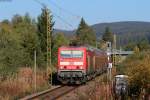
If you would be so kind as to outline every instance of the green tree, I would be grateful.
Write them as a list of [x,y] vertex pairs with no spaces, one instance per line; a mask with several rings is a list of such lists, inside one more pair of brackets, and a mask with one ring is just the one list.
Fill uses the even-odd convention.
[[23,17],[17,14],[15,15],[14,15],[11,21],[12,23],[12,25],[14,29],[19,27],[16,27],[20,25],[21,25],[23,21]]
[[136,47],[135,45],[134,49],[134,53],[139,53],[140,51],[137,45]]
[[3,75],[1,76],[6,75],[6,77],[8,73],[9,74],[16,72],[17,70],[16,71],[17,67],[23,66],[22,65],[22,61],[23,57],[22,56],[22,52],[21,47],[18,40],[16,38],[14,34],[12,34],[12,29],[11,24],[5,23],[1,23],[1,27],[2,25],[0,32],[0,49],[1,47],[0,52],[0,75]]
[[31,24],[32,22],[32,20],[29,14],[30,13],[26,13],[24,17],[24,21],[27,23]]
[[[18,71],[16,70],[20,67],[24,67],[26,66],[31,67],[33,66],[34,58],[34,52],[36,49],[37,53],[37,64],[42,67],[44,67],[45,61],[45,57],[41,47],[41,41],[46,41],[46,39],[44,39],[42,40],[38,33],[42,31],[37,30],[37,24],[34,19],[31,19],[30,15],[28,13],[24,15],[26,16],[15,15],[12,19],[11,21],[5,20],[0,23],[0,48],[1,46],[0,53],[0,71],[5,72],[3,73],[7,72],[10,73],[10,71],[13,72]],[[41,33],[43,37],[46,34]],[[41,24],[41,27],[39,26],[41,28],[42,26]],[[43,31],[45,31],[44,28]],[[46,22],[45,24],[47,24]],[[39,25],[39,22],[38,24]],[[45,48],[46,50],[46,47]]]
[[[38,18],[37,28],[38,32],[38,38],[40,42],[41,54],[42,52],[45,58],[45,62],[46,61],[47,49],[47,34],[48,28],[47,27],[49,23],[49,25],[51,30],[50,31],[50,37],[48,37],[52,39],[53,27],[54,26],[53,17],[49,9],[45,7],[43,9],[42,7],[42,12],[40,16]],[[50,45],[49,43],[48,45]]]
[[[22,52],[23,50],[22,56],[25,58],[21,60],[23,61],[22,66],[30,66],[30,68],[33,64],[34,58],[34,52],[35,50],[39,51],[37,49],[39,45],[38,38],[36,32],[36,24],[32,22],[32,20],[30,16],[29,15],[29,14],[24,15],[26,16],[14,16],[12,21],[13,25],[13,32],[16,37],[16,38],[19,42],[21,47]],[[15,22],[14,20],[15,18]],[[20,20],[21,18],[21,22]]]
[[149,50],[150,47],[149,42],[147,38],[146,38],[142,39],[142,40],[137,43],[139,44],[137,44],[140,50]]
[[54,35],[52,43],[53,44],[52,49],[52,62],[55,66],[57,64],[57,60],[58,48],[61,46],[67,46],[69,44],[69,40],[64,36],[64,33],[56,33],[56,35]]
[[139,48],[137,45],[136,43],[131,42],[127,44],[124,48],[126,50],[134,50],[134,46],[135,48],[137,46]]
[[150,45],[148,39],[146,38],[144,38],[136,42],[130,42],[125,46],[125,50],[133,50],[135,49],[133,48],[137,46],[138,47],[140,51],[145,51],[150,49]]
[[82,18],[80,23],[76,32],[76,37],[78,44],[83,45],[88,44],[89,45],[96,46],[96,35],[92,28],[87,25],[83,18]]
[[106,27],[105,30],[105,32],[102,37],[102,41],[103,39],[104,41],[113,43],[113,33],[111,32],[109,27]]

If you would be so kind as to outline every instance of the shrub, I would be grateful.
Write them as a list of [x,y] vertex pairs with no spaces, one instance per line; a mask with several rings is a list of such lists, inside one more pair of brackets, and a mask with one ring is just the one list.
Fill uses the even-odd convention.
[[146,89],[146,92],[149,88],[148,89],[148,84],[150,84],[150,52],[140,52],[142,53],[138,53],[131,56],[123,63],[123,65],[125,68],[125,73],[129,76],[129,80],[130,94],[138,95],[139,96],[141,92],[141,90]]

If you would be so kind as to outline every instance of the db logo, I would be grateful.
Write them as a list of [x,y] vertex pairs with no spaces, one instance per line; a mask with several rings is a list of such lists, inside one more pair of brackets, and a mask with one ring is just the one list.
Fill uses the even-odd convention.
[[75,62],[70,62],[70,65],[73,65],[74,63]]

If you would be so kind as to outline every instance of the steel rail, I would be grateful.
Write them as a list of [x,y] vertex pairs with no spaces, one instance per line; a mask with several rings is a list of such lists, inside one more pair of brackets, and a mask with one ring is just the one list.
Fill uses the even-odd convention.
[[78,87],[79,86],[63,86],[56,88],[51,90],[51,89],[46,90],[41,92],[30,95],[20,99],[21,100],[33,100],[37,99],[35,100],[42,99],[55,100],[68,93],[72,91]]

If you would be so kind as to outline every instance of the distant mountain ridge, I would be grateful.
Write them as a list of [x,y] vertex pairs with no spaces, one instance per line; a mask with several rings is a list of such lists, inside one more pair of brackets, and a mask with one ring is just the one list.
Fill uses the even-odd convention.
[[[141,33],[148,33],[146,32],[150,33],[150,22],[136,21],[120,21],[122,22],[117,22],[105,23],[101,23],[95,24],[91,26],[94,30],[95,31],[97,36],[101,36],[104,32],[106,27],[110,27],[111,31],[114,33],[120,35],[118,34],[122,35],[120,34],[134,33],[136,34]],[[68,31],[56,29],[55,32],[62,32],[66,34],[67,35],[73,35],[75,32],[75,30],[71,31]]]
[[135,21],[125,21],[121,22],[117,22],[107,23],[103,23],[92,25],[92,27],[95,31],[97,35],[102,35],[105,30],[105,27],[110,27],[110,29],[111,29],[113,33],[120,35],[122,34],[133,33],[137,34],[140,33],[145,33],[150,32],[150,22]]

